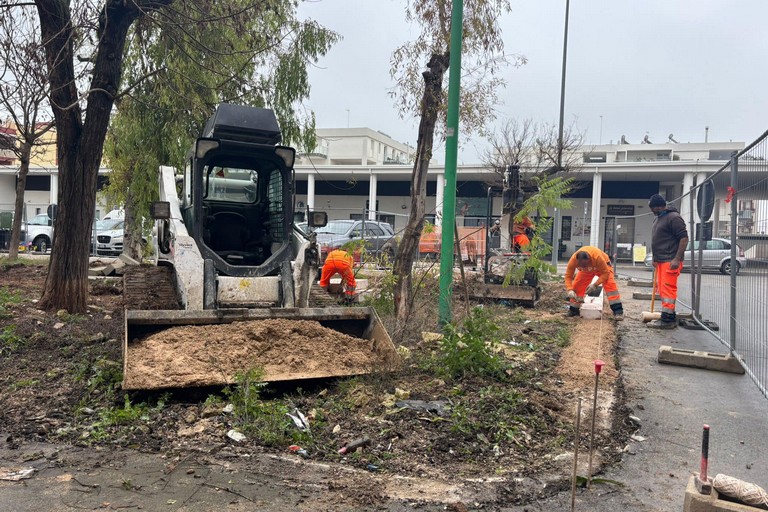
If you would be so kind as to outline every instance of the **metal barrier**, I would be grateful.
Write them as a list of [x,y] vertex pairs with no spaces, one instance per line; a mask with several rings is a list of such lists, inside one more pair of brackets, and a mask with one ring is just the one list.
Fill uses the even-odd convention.
[[[692,261],[690,282],[679,290],[679,297],[690,297],[690,307],[697,325],[709,332],[724,344],[733,356],[737,358],[764,395],[768,397],[768,131],[732,158],[727,165],[691,188],[687,196],[690,223],[707,241],[691,245],[687,261]],[[712,204],[714,216],[710,222],[695,223],[695,213],[705,204]],[[725,198],[719,199],[710,197],[713,190],[725,190]],[[691,239],[696,239],[696,233],[691,233]]]

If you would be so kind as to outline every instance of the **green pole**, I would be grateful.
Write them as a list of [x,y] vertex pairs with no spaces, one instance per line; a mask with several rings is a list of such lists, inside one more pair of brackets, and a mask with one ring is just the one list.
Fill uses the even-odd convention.
[[455,207],[456,199],[456,174],[458,143],[460,85],[463,14],[463,0],[453,0],[452,8],[449,71],[448,102],[446,134],[445,185],[443,206],[440,272],[439,325],[443,326],[452,321],[451,307],[452,283],[453,279]]

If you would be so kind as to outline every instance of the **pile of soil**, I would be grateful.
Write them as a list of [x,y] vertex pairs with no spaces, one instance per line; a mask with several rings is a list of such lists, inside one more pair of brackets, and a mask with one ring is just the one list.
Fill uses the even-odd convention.
[[165,329],[128,344],[125,369],[125,386],[130,389],[152,389],[234,383],[237,374],[253,368],[262,368],[266,381],[296,380],[329,375],[355,375],[367,372],[383,363],[379,354],[375,353],[371,341],[353,337],[323,326],[319,322],[307,320],[267,319],[209,325],[178,326]]

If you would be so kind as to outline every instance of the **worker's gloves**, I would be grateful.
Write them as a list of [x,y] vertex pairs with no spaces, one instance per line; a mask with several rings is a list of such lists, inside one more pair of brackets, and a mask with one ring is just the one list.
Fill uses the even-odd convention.
[[577,299],[577,295],[575,291],[573,290],[568,290],[567,295],[568,298],[572,300],[576,300]]
[[586,289],[586,295],[590,295],[595,292],[598,288],[599,287],[595,284],[590,284]]

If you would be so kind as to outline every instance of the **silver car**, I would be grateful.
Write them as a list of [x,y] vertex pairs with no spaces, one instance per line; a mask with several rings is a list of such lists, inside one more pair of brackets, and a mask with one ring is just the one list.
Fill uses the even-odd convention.
[[[715,238],[706,241],[702,253],[702,269],[715,269],[726,275],[730,274],[731,270],[731,244],[730,240],[719,238]],[[737,274],[742,267],[746,266],[747,262],[743,249],[737,245],[736,271]],[[691,243],[689,243],[684,256],[683,266],[690,268],[691,248]],[[694,254],[694,263],[698,268],[699,248],[699,241],[693,241]],[[653,256],[649,253],[645,259],[645,267],[653,268]]]

